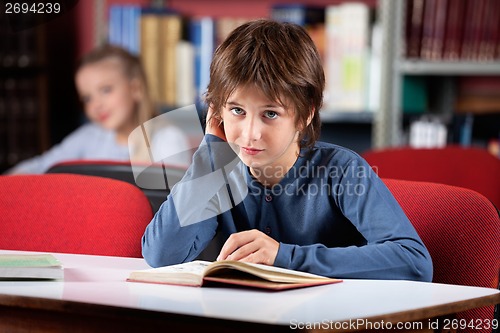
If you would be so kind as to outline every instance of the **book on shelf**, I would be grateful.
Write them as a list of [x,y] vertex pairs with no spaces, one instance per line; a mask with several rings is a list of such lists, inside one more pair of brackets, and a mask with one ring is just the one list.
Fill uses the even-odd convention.
[[190,41],[193,45],[194,49],[194,72],[195,76],[194,80],[196,92],[196,104],[202,104],[202,98],[208,86],[210,73],[210,66],[215,48],[216,38],[215,19],[211,17],[206,16],[204,17],[198,17],[190,19]]
[[133,54],[139,55],[140,51],[140,29],[139,27],[142,8],[138,5],[121,5],[115,4],[110,6],[109,10],[108,29],[108,42],[113,45],[121,46]]
[[370,65],[369,60],[370,50],[369,46],[370,36],[370,8],[364,3],[343,3],[339,5],[331,5],[326,7],[325,20],[326,31],[325,64],[326,87],[325,92],[325,109],[331,111],[366,111],[368,101],[367,80]]
[[211,284],[240,286],[274,290],[282,290],[314,286],[319,285],[338,283],[342,280],[271,266],[227,260],[212,262],[198,260],[190,262],[174,265],[131,272],[127,280],[134,282],[140,282],[164,284],[182,285],[200,287]]
[[0,280],[44,280],[49,279],[51,280],[64,278],[64,271],[60,261],[50,254],[0,254]]
[[177,46],[182,37],[182,20],[180,15],[162,15],[160,25],[161,32],[160,33],[160,60],[161,76],[162,80],[161,84],[162,90],[160,96],[160,102],[165,105],[173,106],[177,105],[177,80],[176,69],[179,64],[179,60],[177,57]]
[[478,60],[479,43],[481,32],[482,22],[484,18],[485,0],[477,0],[475,1],[468,1],[466,9],[466,19],[464,23],[464,32],[461,51],[461,59],[468,60]]
[[419,58],[420,54],[421,42],[421,38],[424,13],[424,0],[409,0],[407,4],[406,21],[406,58]]
[[447,14],[448,0],[440,0],[436,2],[435,13],[435,20],[433,28],[434,28],[432,35],[430,58],[432,60],[438,60],[442,59],[443,49],[444,48],[445,32]]
[[406,58],[421,58],[427,60],[442,60],[491,61],[499,58],[500,54],[496,51],[500,46],[500,30],[498,25],[500,14],[500,2],[495,0],[408,0],[406,15]]
[[446,22],[445,27],[445,38],[443,46],[443,54],[442,56],[443,60],[458,60],[460,57],[460,53],[461,43],[463,32],[463,23],[465,12],[465,1],[461,0],[448,0],[448,5]]
[[491,113],[491,114],[500,112],[500,76],[468,76],[458,78],[456,85],[457,95],[455,102],[454,109],[456,113],[467,113],[482,114]]
[[500,1],[491,0],[486,3],[486,7],[484,11],[484,17],[482,21],[481,38],[479,42],[479,50],[478,52],[479,60],[484,61],[490,61],[495,59],[495,47],[497,43],[500,44],[500,27],[499,23],[500,15]]
[[432,59],[432,50],[434,30],[436,20],[435,20],[437,8],[438,0],[424,0],[424,7],[421,38],[420,53],[420,57],[423,59]]

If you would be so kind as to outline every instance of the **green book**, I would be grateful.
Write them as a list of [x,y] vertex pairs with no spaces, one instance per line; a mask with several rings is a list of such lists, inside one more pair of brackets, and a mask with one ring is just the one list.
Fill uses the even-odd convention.
[[60,262],[53,255],[49,254],[0,254],[0,280],[29,280],[64,279],[64,271]]
[[425,77],[413,76],[403,76],[402,95],[402,109],[405,114],[421,114],[427,111],[428,105],[427,85]]

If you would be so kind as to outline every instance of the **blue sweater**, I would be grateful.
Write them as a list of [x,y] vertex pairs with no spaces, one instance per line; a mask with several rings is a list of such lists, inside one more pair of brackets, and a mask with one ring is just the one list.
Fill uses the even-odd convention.
[[311,149],[302,149],[299,157],[292,168],[286,173],[280,183],[271,188],[266,188],[253,178],[248,169],[221,140],[208,134],[195,155],[192,164],[182,181],[176,185],[147,228],[143,237],[143,256],[152,267],[179,263],[195,259],[219,231],[226,239],[231,233],[252,229],[261,230],[279,242],[279,249],[273,265],[338,278],[402,279],[432,281],[432,263],[429,253],[401,208],[385,185],[360,156],[350,150],[336,145],[319,142]]

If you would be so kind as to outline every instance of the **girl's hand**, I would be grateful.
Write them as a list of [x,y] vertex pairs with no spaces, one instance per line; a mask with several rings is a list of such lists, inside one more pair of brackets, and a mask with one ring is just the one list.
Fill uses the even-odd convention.
[[225,141],[227,141],[225,134],[223,123],[219,120],[214,117],[214,113],[212,108],[211,105],[208,109],[208,111],[206,119],[206,128],[205,130],[206,134],[211,134],[216,136],[224,140]]
[[273,265],[279,248],[279,243],[259,230],[253,229],[232,234],[225,243],[221,250],[217,260],[234,260],[269,265]]

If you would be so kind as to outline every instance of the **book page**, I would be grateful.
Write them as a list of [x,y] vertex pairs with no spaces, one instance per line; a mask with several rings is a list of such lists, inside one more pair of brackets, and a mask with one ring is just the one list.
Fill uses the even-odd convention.
[[130,272],[129,280],[148,282],[169,283],[173,284],[196,285],[201,285],[202,277],[205,270],[211,263],[206,261],[194,261],[190,262],[167,266]]
[[207,275],[229,268],[238,270],[249,273],[264,279],[275,282],[296,283],[308,282],[320,280],[332,280],[332,279],[314,274],[286,269],[272,266],[234,261],[219,261],[210,266],[205,273]]

